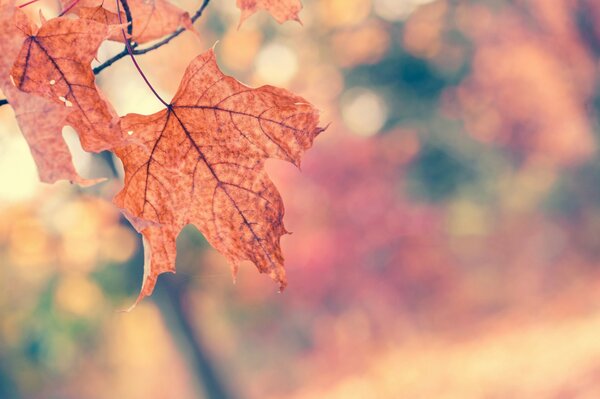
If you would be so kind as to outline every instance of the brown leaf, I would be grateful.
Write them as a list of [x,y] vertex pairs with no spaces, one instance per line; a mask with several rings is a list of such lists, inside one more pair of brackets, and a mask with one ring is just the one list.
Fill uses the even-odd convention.
[[[145,43],[162,37],[171,33],[182,26],[189,29],[192,25],[189,14],[185,11],[165,0],[127,0],[132,15],[133,29],[131,40],[138,43]],[[81,0],[70,10],[81,18],[91,20],[109,25],[120,25],[115,0]],[[121,42],[124,40],[120,31],[115,31],[108,39]],[[64,7],[68,7],[74,0],[61,0]],[[121,21],[126,22],[125,12],[121,11]]]
[[112,147],[120,134],[118,127],[118,116],[97,88],[91,65],[100,44],[110,32],[106,26],[89,20],[75,20],[61,17],[44,22],[37,32],[28,27],[24,32],[27,36],[12,69],[12,76],[17,87],[26,92],[37,94],[69,109],[67,121],[79,134],[83,148],[87,151],[98,152]]
[[280,24],[289,20],[293,20],[301,22],[298,14],[302,8],[302,3],[298,0],[237,0],[237,5],[242,12],[239,24],[240,25],[248,18],[259,10],[267,10],[275,19]]
[[66,124],[66,119],[69,112],[64,106],[55,104],[41,97],[21,92],[11,82],[9,73],[25,39],[23,30],[28,28],[29,22],[24,13],[8,2],[0,7],[0,30],[3,34],[3,39],[0,43],[0,88],[5,94],[15,112],[18,124],[29,146],[37,167],[41,181],[49,183],[64,179],[84,185],[92,184],[96,181],[81,178],[77,173],[72,163],[71,155],[62,135],[62,129]]
[[185,73],[178,91],[166,109],[149,116],[130,114],[121,119],[122,135],[130,138],[130,144],[117,148],[115,152],[122,161],[125,169],[125,186],[114,200],[144,238],[147,261],[140,299],[152,292],[157,276],[161,273],[175,270],[176,237],[185,224],[194,224],[214,247],[226,256],[235,267],[240,260],[251,260],[261,272],[267,273],[284,289],[286,280],[279,240],[286,231],[283,225],[284,207],[279,194],[263,168],[266,158],[279,158],[299,165],[301,156],[323,129],[318,128],[318,111],[303,99],[284,90],[269,86],[252,89],[223,74],[217,66],[214,53],[210,50],[193,60]]

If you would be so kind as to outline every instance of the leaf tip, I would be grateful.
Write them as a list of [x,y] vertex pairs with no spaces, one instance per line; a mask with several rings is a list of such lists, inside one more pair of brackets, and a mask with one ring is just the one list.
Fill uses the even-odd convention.
[[76,184],[84,188],[90,187],[95,185],[101,183],[108,181],[108,178],[107,178],[85,179],[78,176],[77,177],[69,182],[72,184]]
[[253,11],[246,9],[242,9],[239,22],[237,28],[238,31],[246,20],[251,16],[253,15],[255,11]]
[[278,285],[278,292],[283,292],[287,286],[287,279],[285,270],[280,264],[279,266],[272,269],[268,273],[272,280],[274,280]]
[[315,138],[316,137],[320,135],[320,134],[324,132],[330,127],[331,123],[330,121],[326,126],[322,127],[317,127],[313,133]]
[[287,281],[281,281],[279,285],[277,293],[278,292],[280,295],[286,289],[287,285]]
[[237,278],[239,270],[239,265],[237,262],[233,262],[232,264],[231,262],[231,268],[233,284],[235,285],[237,282]]
[[42,25],[46,24],[47,20],[43,14],[42,10],[40,8],[39,13],[39,18]]

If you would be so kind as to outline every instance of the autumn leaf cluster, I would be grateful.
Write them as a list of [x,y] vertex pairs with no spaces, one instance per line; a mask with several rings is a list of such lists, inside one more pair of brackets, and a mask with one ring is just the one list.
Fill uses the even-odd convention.
[[[193,16],[165,0],[100,1],[96,0],[63,0],[63,13],[51,19],[41,18],[41,26],[36,26],[13,0],[3,0],[0,4],[0,88],[13,109],[20,128],[29,145],[43,183],[65,180],[85,186],[100,182],[81,177],[74,168],[69,150],[62,137],[62,128],[68,125],[76,131],[84,150],[96,153],[109,150],[121,160],[124,168],[124,186],[113,201],[143,238],[146,262],[140,299],[152,292],[159,273],[175,271],[176,237],[186,224],[194,224],[212,245],[228,258],[235,271],[240,261],[249,260],[263,273],[269,274],[283,290],[286,281],[279,238],[286,233],[283,223],[284,208],[280,195],[264,170],[265,159],[277,158],[299,165],[303,153],[323,129],[318,127],[318,111],[304,99],[283,89],[267,86],[253,89],[220,72],[213,50],[200,54],[190,63],[172,100],[168,101],[159,96],[137,64],[135,57],[166,44],[185,30],[194,30],[193,24],[203,13],[209,2],[205,0]],[[165,107],[153,115],[130,114],[120,117],[96,84],[96,73],[129,55],[148,87],[140,85],[140,90],[150,90]],[[242,12],[240,24],[260,8],[269,11],[278,22],[297,19],[301,6],[298,0],[236,0]],[[125,42],[124,51],[92,69],[99,46],[106,40]]]

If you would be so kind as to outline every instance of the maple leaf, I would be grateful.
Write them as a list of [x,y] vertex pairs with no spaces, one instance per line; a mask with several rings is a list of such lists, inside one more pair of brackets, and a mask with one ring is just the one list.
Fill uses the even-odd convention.
[[23,33],[27,36],[17,57],[11,75],[17,88],[25,92],[34,93],[70,109],[66,122],[73,127],[79,135],[82,146],[86,151],[99,152],[112,147],[120,134],[118,127],[118,116],[96,86],[91,64],[101,42],[111,33],[107,26],[88,20],[75,20],[64,17],[60,17],[47,21],[42,21],[42,25],[37,31],[29,25],[22,27]]
[[242,11],[239,26],[248,18],[261,9],[269,12],[279,24],[289,20],[293,20],[301,22],[298,14],[302,8],[302,3],[298,0],[237,0],[237,6]]
[[[162,37],[173,32],[181,26],[193,30],[191,18],[187,12],[165,0],[128,0],[127,3],[131,12],[133,30],[130,39],[138,43],[145,43]],[[118,15],[115,0],[79,0],[77,4],[70,10],[81,18],[91,20],[108,25],[120,25],[120,21],[126,21],[125,13],[121,11],[121,20]],[[120,31],[114,31],[108,39],[115,41],[123,42],[123,36]],[[63,7],[68,8],[74,0],[62,0]]]
[[44,182],[51,183],[64,179],[84,185],[92,184],[97,181],[80,178],[73,165],[70,152],[62,136],[62,129],[66,124],[68,110],[43,98],[21,92],[10,82],[9,73],[25,38],[23,32],[30,24],[25,14],[14,6],[13,1],[0,6],[0,32],[4,33],[0,44],[0,87],[7,97],[15,113],[18,124],[30,148],[33,157],[36,163],[40,180]]
[[262,273],[267,273],[284,289],[286,280],[279,240],[286,231],[283,225],[284,208],[280,195],[264,170],[264,163],[267,158],[279,158],[299,165],[301,156],[323,129],[318,127],[318,111],[303,99],[284,90],[269,86],[252,89],[223,74],[218,68],[213,50],[209,50],[192,61],[185,73],[178,91],[167,108],[152,115],[129,114],[121,119],[122,136],[130,138],[129,144],[116,148],[115,153],[122,160],[125,172],[125,185],[115,198],[116,203],[144,238],[146,260],[143,286],[138,300],[150,294],[160,273],[175,271],[176,236],[186,224],[194,224],[214,247],[226,256],[236,270],[239,260],[251,260]]

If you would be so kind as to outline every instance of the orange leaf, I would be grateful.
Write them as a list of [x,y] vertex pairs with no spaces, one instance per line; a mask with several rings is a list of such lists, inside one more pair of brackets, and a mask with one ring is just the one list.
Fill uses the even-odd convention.
[[259,10],[267,10],[276,20],[280,24],[291,19],[300,22],[298,14],[302,8],[301,0],[237,0],[237,5],[242,12],[239,24],[240,25],[248,18]]
[[120,135],[118,127],[118,117],[95,85],[95,78],[90,65],[95,56],[99,46],[109,33],[107,26],[88,20],[75,20],[62,17],[44,22],[36,33],[30,28],[24,32],[27,36],[16,60],[12,72],[12,76],[17,87],[26,92],[37,94],[69,109],[67,121],[79,134],[83,148],[88,151],[97,152],[110,148]]
[[157,276],[161,273],[175,270],[176,237],[185,224],[194,224],[214,247],[226,256],[235,267],[240,260],[251,260],[262,273],[267,273],[284,289],[286,280],[279,240],[286,231],[283,225],[284,207],[279,194],[263,168],[266,158],[279,158],[299,165],[301,156],[323,129],[318,128],[318,111],[303,99],[284,90],[269,86],[252,89],[223,74],[218,68],[213,51],[211,50],[194,59],[185,73],[178,91],[167,108],[150,116],[130,114],[121,119],[123,138],[129,138],[130,144],[115,149],[125,168],[125,186],[114,200],[144,238],[147,262],[140,299],[152,292]]
[[3,5],[0,9],[0,30],[3,34],[3,38],[0,42],[0,88],[5,94],[15,112],[18,124],[30,148],[38,170],[41,181],[51,183],[63,179],[85,185],[92,184],[96,181],[83,179],[78,175],[73,166],[70,152],[62,136],[62,128],[66,125],[66,121],[69,111],[64,107],[53,103],[41,97],[24,93],[17,89],[10,80],[9,73],[25,38],[23,30],[29,28],[29,22],[25,14],[15,7],[12,3]]

